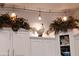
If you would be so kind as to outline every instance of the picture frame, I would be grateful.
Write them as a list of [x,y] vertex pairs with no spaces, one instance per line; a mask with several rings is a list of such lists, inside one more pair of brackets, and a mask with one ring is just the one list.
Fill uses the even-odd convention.
[[60,35],[60,47],[61,55],[64,56],[70,56],[71,55],[70,50],[70,44],[69,39],[70,41],[69,35]]
[[60,35],[60,45],[69,45],[69,35]]

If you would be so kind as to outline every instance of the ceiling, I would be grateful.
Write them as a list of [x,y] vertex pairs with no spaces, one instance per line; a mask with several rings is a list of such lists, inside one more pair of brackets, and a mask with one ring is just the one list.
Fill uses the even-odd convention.
[[54,12],[58,12],[64,10],[73,10],[79,8],[79,3],[12,3],[14,4],[10,3],[5,3],[5,6],[3,7],[13,7],[14,6],[16,8],[20,8],[27,9],[36,10],[40,11],[38,10],[43,11],[45,11],[50,12],[48,11]]

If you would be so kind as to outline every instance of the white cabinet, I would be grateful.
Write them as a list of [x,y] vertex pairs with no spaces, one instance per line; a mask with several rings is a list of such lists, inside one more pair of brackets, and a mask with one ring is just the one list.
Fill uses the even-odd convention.
[[[75,34],[74,33],[73,31],[70,31],[65,33],[63,32],[62,32],[56,35],[56,38],[52,39],[54,38],[44,38],[36,37],[32,37],[30,38],[31,42],[30,40],[31,45],[31,49],[30,52],[31,50],[31,55],[38,56],[50,56],[48,55],[52,56],[50,55],[55,56],[59,56],[60,55],[61,57],[61,47],[64,47],[69,49],[64,49],[63,53],[64,51],[66,57],[66,55],[76,56],[79,56],[79,33]],[[68,42],[64,41],[64,43],[63,41],[61,45],[60,43],[60,37],[61,35],[63,39],[64,35],[66,39],[66,36],[69,37],[68,40]]]
[[64,32],[59,33],[58,35],[58,39],[60,42],[60,36],[69,36],[69,43],[64,45],[64,44],[61,45],[60,43],[60,56],[61,54],[61,46],[67,47],[68,45],[70,50],[70,52],[69,50],[67,51],[64,49],[66,53],[67,52],[69,52],[72,57],[73,56],[79,55],[79,48],[78,43],[79,45],[79,39],[78,41],[79,37],[79,36],[75,36],[73,31],[69,31],[71,32],[62,33]]
[[10,29],[3,29],[1,30],[0,31],[0,57],[1,55],[4,56],[9,56],[7,55],[12,56],[21,56],[30,55],[29,51],[30,47],[30,45],[29,41],[30,43],[29,38],[29,32],[25,31],[21,31],[23,30],[16,32],[14,32]]
[[73,51],[75,56],[79,56],[79,34],[75,34],[77,35],[74,35],[73,42],[73,44],[72,42],[74,49],[73,47],[74,50]]
[[74,39],[75,46],[74,47],[75,51],[75,55],[78,56],[79,56],[79,37],[75,38],[77,39]]
[[73,32],[61,33],[56,35],[56,38],[51,38],[37,37],[31,37],[29,36],[29,32],[25,31],[23,31],[13,32],[12,30],[8,30],[4,29],[6,30],[0,30],[0,57],[1,55],[4,56],[9,56],[7,55],[12,56],[61,56],[61,52],[60,47],[65,45],[60,45],[60,35],[69,35],[69,44],[68,45],[70,46],[70,50],[71,56],[79,56],[79,34],[74,35]]
[[2,31],[1,29],[0,34],[0,56],[3,55],[1,56],[5,56],[9,55],[10,43],[10,35],[9,31]]
[[34,56],[59,56],[60,54],[59,45],[59,41],[57,39],[53,38],[48,38],[34,37],[29,38],[31,39],[31,55]]
[[29,33],[27,32],[20,32],[20,31],[16,33],[14,31],[12,36],[13,36],[12,40],[13,38],[13,55],[18,56],[30,55],[29,54]]

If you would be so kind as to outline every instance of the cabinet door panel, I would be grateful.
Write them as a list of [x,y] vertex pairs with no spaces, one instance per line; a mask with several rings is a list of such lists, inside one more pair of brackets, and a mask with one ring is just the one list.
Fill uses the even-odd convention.
[[17,56],[23,56],[28,54],[27,49],[28,51],[27,45],[27,41],[29,37],[28,35],[30,35],[28,33],[24,32],[19,32],[17,33],[13,33],[13,54]]
[[10,39],[9,31],[1,31],[0,34],[0,55],[4,56],[9,55],[9,51],[8,53],[9,49],[9,47],[10,43],[9,45]]
[[78,56],[79,56],[79,37],[77,37],[74,39],[74,43],[75,55]]
[[60,55],[59,51],[58,40],[51,38],[53,39],[47,38],[48,39],[44,38],[46,39],[42,38],[38,38],[40,39],[34,38],[32,39],[31,37],[31,55],[34,56],[57,56],[58,55],[59,56]]

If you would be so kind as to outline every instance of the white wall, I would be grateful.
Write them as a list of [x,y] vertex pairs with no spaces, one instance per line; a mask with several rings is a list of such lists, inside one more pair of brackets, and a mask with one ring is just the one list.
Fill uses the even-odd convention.
[[76,18],[79,19],[79,9],[76,9],[73,13],[72,15]]
[[[32,11],[22,10],[18,9],[14,9],[14,11],[17,15],[19,17],[25,17],[23,18],[28,19],[28,21],[31,27],[36,23],[43,23],[45,27],[45,29],[47,29],[50,23],[58,17],[63,17],[65,14],[62,12],[63,13],[58,12],[60,13],[45,13],[41,12],[41,14],[42,20],[40,21],[38,20],[38,16],[39,12]],[[8,12],[9,12],[10,15],[13,11],[12,9],[8,8],[9,9],[5,8],[6,9],[3,8],[1,9],[0,10],[0,14],[2,14]],[[68,11],[68,13],[66,15],[70,15]]]

